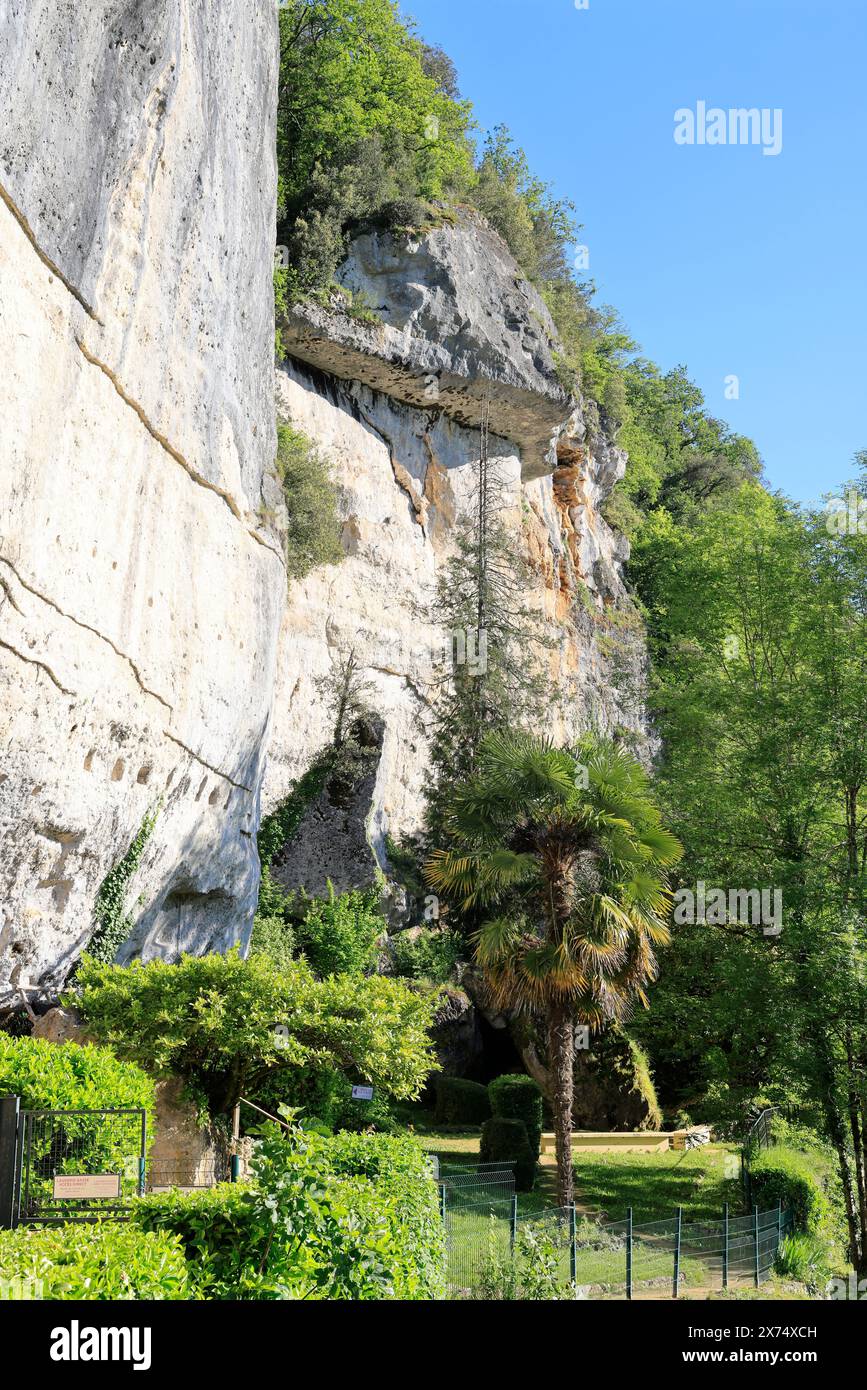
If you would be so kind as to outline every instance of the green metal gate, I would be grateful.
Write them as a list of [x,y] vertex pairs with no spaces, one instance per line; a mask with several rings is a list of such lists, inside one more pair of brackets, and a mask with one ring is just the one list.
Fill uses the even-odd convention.
[[144,1193],[147,1140],[147,1117],[144,1109],[21,1110],[17,1096],[0,1100],[0,1227],[128,1219],[132,1199]]

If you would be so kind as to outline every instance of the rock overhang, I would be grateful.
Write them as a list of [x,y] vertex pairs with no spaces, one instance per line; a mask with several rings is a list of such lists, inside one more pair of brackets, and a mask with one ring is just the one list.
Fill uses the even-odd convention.
[[279,324],[287,356],[342,380],[357,381],[404,404],[434,414],[443,413],[468,429],[479,428],[487,415],[490,433],[515,445],[521,454],[523,482],[551,474],[556,464],[556,444],[570,416],[574,427],[576,404],[557,376],[558,334],[539,291],[524,278],[505,243],[478,214],[465,208],[452,220],[425,233],[409,235],[375,229],[355,237],[338,275],[339,285],[378,319],[355,317],[337,292],[328,304],[309,302],[293,305]]

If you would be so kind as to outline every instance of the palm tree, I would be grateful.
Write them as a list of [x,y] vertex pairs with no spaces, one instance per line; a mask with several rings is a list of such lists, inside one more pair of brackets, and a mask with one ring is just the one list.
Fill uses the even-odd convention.
[[671,905],[665,870],[683,854],[678,840],[662,826],[644,770],[632,757],[598,736],[586,736],[572,753],[532,735],[494,733],[484,740],[475,774],[454,789],[446,819],[447,847],[431,854],[424,870],[431,886],[466,912],[490,914],[476,933],[476,956],[497,1007],[541,1017],[546,1027],[551,1095],[556,1137],[559,1203],[570,1206],[574,1197],[571,1149],[575,1028],[580,1022],[593,1028],[624,1017],[635,1000],[646,1005],[645,987],[657,974],[654,947],[670,940],[666,924]]

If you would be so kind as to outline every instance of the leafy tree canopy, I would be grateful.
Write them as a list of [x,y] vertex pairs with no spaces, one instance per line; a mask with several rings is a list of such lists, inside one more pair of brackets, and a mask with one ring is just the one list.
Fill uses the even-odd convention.
[[428,1029],[433,1003],[401,982],[377,976],[361,979],[343,975],[317,980],[305,961],[296,960],[279,969],[261,954],[244,961],[235,950],[227,955],[184,956],[178,964],[136,961],[128,967],[109,966],[84,957],[76,979],[76,1003],[96,1037],[113,1045],[118,1055],[133,1059],[156,1072],[180,1074],[206,1098],[211,1114],[225,1113],[271,1074],[285,1067],[330,1067],[372,1083],[397,1099],[416,1098],[433,1064]]

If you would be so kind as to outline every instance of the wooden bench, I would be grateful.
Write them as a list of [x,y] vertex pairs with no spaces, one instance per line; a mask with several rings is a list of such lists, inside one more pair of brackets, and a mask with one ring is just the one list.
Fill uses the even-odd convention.
[[[598,1132],[574,1131],[572,1137],[572,1151],[619,1152],[650,1153],[667,1151],[674,1147],[683,1147],[686,1131],[668,1132]],[[555,1135],[551,1131],[542,1134],[541,1146],[543,1154],[553,1153],[555,1149]],[[673,1142],[680,1138],[679,1145]]]

